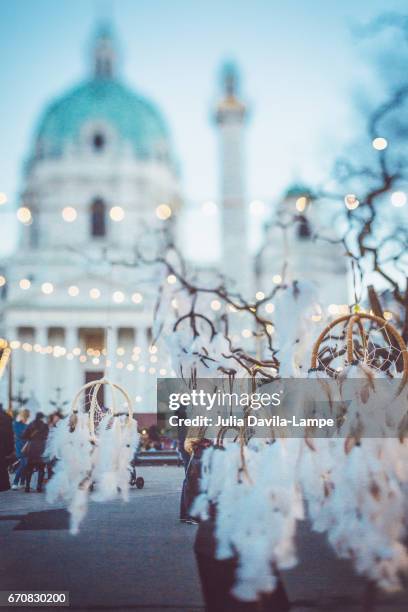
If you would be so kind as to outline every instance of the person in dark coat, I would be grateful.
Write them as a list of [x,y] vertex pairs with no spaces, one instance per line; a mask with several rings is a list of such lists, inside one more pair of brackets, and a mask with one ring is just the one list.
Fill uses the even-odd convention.
[[27,409],[22,409],[13,422],[13,427],[15,442],[15,454],[18,461],[18,466],[15,473],[12,489],[18,489],[20,485],[24,484],[27,462],[26,458],[22,453],[25,442],[22,436],[28,426],[27,424],[30,417],[30,411]]
[[12,424],[12,419],[5,413],[1,404],[0,405],[0,491],[5,491],[10,489],[10,484],[8,470],[8,457],[13,453],[14,447],[14,438]]
[[25,487],[25,491],[30,493],[30,488],[31,478],[34,470],[38,469],[38,476],[37,491],[41,493],[44,477],[46,461],[43,456],[44,454],[49,430],[48,426],[44,421],[44,414],[40,412],[36,414],[35,419],[27,428],[21,437],[27,442],[23,452],[27,460]]

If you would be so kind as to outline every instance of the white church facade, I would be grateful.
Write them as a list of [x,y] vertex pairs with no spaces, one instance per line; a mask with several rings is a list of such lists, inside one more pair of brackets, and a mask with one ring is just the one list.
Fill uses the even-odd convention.
[[[42,115],[25,171],[19,215],[23,223],[18,249],[8,264],[2,331],[13,349],[11,361],[11,395],[16,395],[19,384],[47,413],[50,400],[59,394],[67,401],[84,382],[102,375],[107,357],[118,381],[124,385],[138,404],[138,413],[154,413],[156,378],[170,373],[166,355],[152,343],[152,320],[158,279],[149,279],[146,271],[132,266],[143,228],[157,227],[157,241],[166,239],[161,231],[165,222],[168,233],[177,236],[177,216],[182,214],[183,196],[170,135],[163,117],[152,103],[130,90],[117,76],[113,39],[108,29],[101,29],[95,41],[91,75],[88,79],[52,103]],[[245,185],[245,152],[246,107],[239,99],[233,71],[227,71],[224,81],[225,90],[216,112],[216,122],[220,143],[220,195],[223,257],[219,267],[247,294],[266,289],[282,260],[283,252],[273,228],[266,234],[267,244],[257,259],[260,272],[254,275],[255,263],[248,250],[248,197]],[[337,293],[325,301],[347,302],[346,273],[334,246],[323,246],[320,255],[313,256],[307,237],[293,231],[284,256],[293,262],[291,274],[304,274],[319,283],[324,291],[328,285]],[[108,328],[109,332],[109,356],[105,351]]]

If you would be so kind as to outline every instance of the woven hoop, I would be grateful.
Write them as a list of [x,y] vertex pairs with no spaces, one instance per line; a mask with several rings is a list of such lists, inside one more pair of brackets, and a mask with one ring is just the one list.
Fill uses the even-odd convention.
[[87,383],[80,388],[73,400],[71,410],[71,417],[75,418],[79,411],[78,408],[78,403],[81,396],[87,389],[91,390],[91,396],[89,414],[89,427],[92,440],[96,438],[94,417],[97,406],[98,405],[97,398],[98,393],[102,385],[108,385],[112,392],[112,406],[109,410],[112,416],[118,415],[116,397],[118,391],[124,398],[127,404],[128,421],[132,420],[134,412],[132,402],[129,395],[125,389],[119,385],[110,381],[106,378],[102,378],[97,380]]
[[353,313],[339,317],[326,326],[317,339],[313,347],[311,361],[311,368],[315,370],[318,366],[318,354],[321,344],[329,332],[340,323],[347,321],[346,340],[347,361],[350,365],[354,359],[354,348],[353,331],[355,324],[358,327],[363,345],[365,347],[366,338],[363,326],[361,320],[366,319],[372,321],[385,328],[389,335],[393,338],[401,352],[403,363],[403,374],[398,393],[400,393],[408,381],[408,356],[407,347],[402,337],[393,325],[381,317],[367,313]]

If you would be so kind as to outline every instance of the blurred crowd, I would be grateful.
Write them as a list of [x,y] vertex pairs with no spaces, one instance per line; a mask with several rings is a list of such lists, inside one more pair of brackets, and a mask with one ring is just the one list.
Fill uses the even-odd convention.
[[36,477],[36,490],[42,493],[44,482],[52,477],[54,461],[46,456],[46,442],[51,428],[55,427],[62,416],[58,411],[46,416],[41,412],[37,412],[34,416],[28,409],[24,408],[16,412],[4,410],[0,403],[0,491],[21,489],[28,493],[31,489],[31,485],[34,473]]

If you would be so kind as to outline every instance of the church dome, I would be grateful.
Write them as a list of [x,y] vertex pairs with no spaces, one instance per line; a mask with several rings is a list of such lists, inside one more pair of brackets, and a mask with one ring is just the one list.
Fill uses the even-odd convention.
[[114,52],[110,32],[103,30],[97,36],[94,52],[94,74],[90,79],[69,91],[47,107],[39,123],[35,137],[37,158],[58,157],[69,143],[77,144],[81,142],[84,129],[89,125],[106,125],[108,130],[112,130],[119,141],[129,143],[137,156],[144,159],[159,159],[166,161],[170,159],[170,138],[166,123],[154,104],[133,92],[114,75]]

